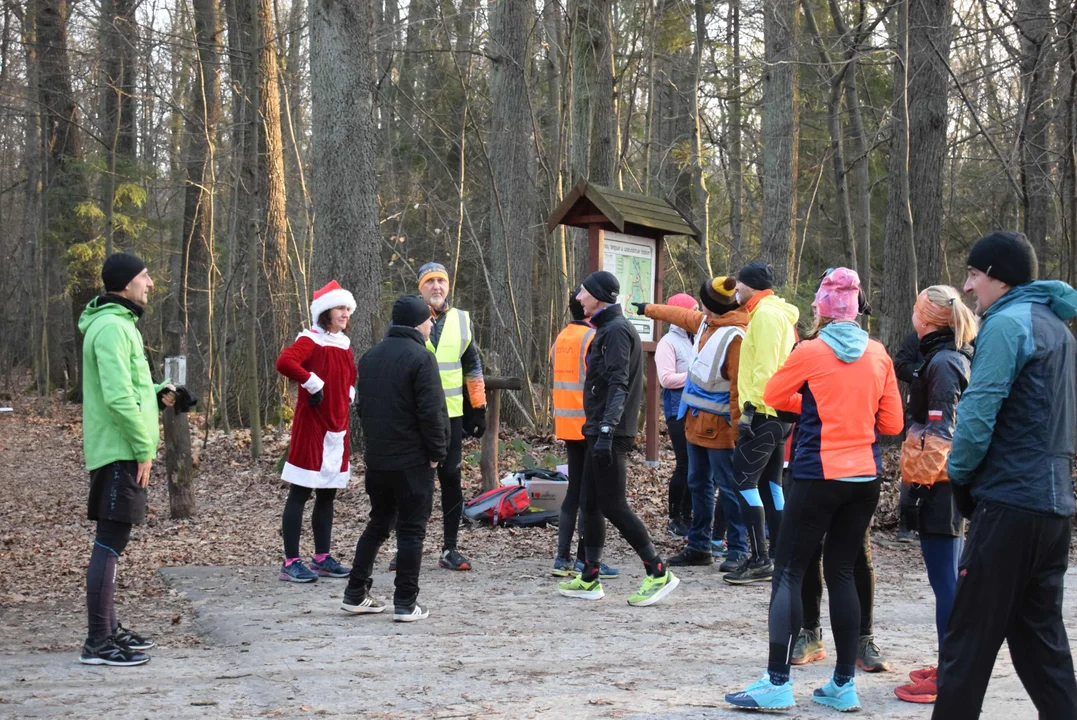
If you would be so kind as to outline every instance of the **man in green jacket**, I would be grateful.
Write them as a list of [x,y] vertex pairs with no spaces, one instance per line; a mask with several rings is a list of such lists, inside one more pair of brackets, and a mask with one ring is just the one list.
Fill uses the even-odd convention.
[[158,411],[176,402],[176,388],[170,384],[153,385],[140,331],[135,327],[154,285],[142,260],[133,254],[117,253],[106,259],[101,273],[106,294],[91,301],[80,316],[79,329],[83,336],[83,433],[86,467],[91,476],[87,518],[97,522],[96,537],[87,572],[88,637],[80,654],[80,663],[92,665],[127,666],[144,664],[150,658],[143,652],[155,644],[121,626],[116,619],[114,600],[118,560],[128,542],[132,526],[144,521],[151,467],[159,442]]

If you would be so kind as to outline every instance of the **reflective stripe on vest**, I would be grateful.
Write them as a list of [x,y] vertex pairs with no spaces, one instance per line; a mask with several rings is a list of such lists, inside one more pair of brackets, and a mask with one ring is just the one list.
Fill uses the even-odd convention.
[[471,330],[469,313],[452,307],[446,315],[437,347],[428,339],[425,344],[436,356],[446,399],[446,404],[449,417],[459,417],[463,415],[464,378],[461,358],[471,340]]
[[583,406],[587,353],[596,330],[586,325],[569,324],[557,337],[553,350],[553,398],[555,429],[555,436],[562,440],[583,440],[582,430],[585,418]]
[[719,328],[710,337],[701,352],[699,345],[705,327],[701,326],[695,342],[696,351],[691,364],[682,397],[682,405],[715,414],[729,415],[731,382],[721,376],[721,368],[724,364],[729,346],[736,337],[743,337],[743,331],[736,327]]

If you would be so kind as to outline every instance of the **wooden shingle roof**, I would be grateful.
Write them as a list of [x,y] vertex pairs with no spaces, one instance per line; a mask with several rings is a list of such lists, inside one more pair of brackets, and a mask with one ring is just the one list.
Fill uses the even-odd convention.
[[683,235],[692,237],[699,243],[701,233],[688,217],[667,200],[644,195],[591,184],[581,179],[551,214],[546,228],[550,233],[560,224],[586,228],[603,218],[618,231],[640,236],[651,237],[670,235]]

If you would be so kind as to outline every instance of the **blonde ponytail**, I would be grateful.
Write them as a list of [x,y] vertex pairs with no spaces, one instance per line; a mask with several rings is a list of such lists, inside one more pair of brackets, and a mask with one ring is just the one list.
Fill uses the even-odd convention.
[[[924,299],[944,312],[946,319],[946,325],[954,329],[955,345],[960,348],[971,343],[977,335],[979,327],[977,319],[971,310],[966,306],[957,290],[951,286],[943,285],[935,285],[927,288],[924,292]],[[931,312],[932,316],[941,318],[943,314]],[[922,316],[929,313],[923,313],[920,318],[928,320]]]

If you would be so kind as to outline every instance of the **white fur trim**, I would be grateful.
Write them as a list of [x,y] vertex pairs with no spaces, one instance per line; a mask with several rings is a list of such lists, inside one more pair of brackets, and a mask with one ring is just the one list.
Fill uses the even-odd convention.
[[281,476],[284,481],[301,486],[313,488],[345,488],[350,478],[350,464],[344,471],[329,473],[323,471],[307,470],[286,462]]
[[350,403],[354,403],[355,398],[356,394],[356,390],[355,386],[351,386],[349,389],[349,397]]
[[302,387],[312,394],[319,392],[324,386],[324,381],[314,373],[311,373],[310,376],[306,382],[302,383]]
[[328,292],[312,302],[311,307],[311,320],[316,323],[319,316],[327,310],[337,307],[347,307],[354,312],[356,307],[356,303],[353,296],[349,291],[342,289],[337,289]]
[[309,330],[305,330],[298,335],[297,338],[307,337],[320,346],[340,348],[345,350],[350,348],[350,338],[345,334],[341,332],[335,333],[328,333],[318,326],[315,326]]

